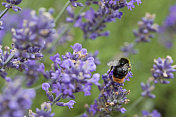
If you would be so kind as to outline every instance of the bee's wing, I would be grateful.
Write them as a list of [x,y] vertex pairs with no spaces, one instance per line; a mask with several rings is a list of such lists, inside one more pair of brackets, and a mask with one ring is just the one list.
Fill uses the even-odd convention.
[[106,64],[109,66],[117,66],[118,65],[118,61],[114,60],[109,62]]

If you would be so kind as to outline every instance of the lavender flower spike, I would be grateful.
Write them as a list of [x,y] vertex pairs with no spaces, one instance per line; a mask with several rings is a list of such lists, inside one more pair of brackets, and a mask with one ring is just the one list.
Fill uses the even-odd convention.
[[167,84],[171,82],[167,81],[169,79],[175,78],[174,77],[173,71],[174,72],[176,71],[175,67],[176,69],[176,65],[172,65],[173,63],[173,61],[171,57],[169,56],[165,57],[167,58],[162,58],[154,59],[154,63],[153,67],[151,71],[154,78],[154,83],[158,83]]
[[174,41],[174,37],[176,32],[176,5],[174,5],[170,7],[170,10],[169,15],[168,15],[163,23],[163,24],[160,28],[160,35],[159,42],[160,42],[164,45],[165,45],[166,48],[170,48],[172,47],[174,42],[172,41]]
[[47,48],[50,48],[48,47],[52,45],[51,44],[55,37],[56,32],[54,28],[55,26],[54,19],[53,19],[51,11],[46,11],[46,9],[42,8],[40,8],[39,11],[39,15],[37,15],[35,11],[31,11],[31,18],[27,20],[24,20],[22,28],[18,29],[12,29],[13,36],[13,40],[15,47],[18,50],[17,55],[17,56],[21,56],[23,58],[32,59],[32,60],[41,58],[43,56],[41,52],[43,50]]
[[114,22],[117,20],[115,19],[120,19],[123,14],[123,13],[119,11],[122,8],[127,7],[130,9],[134,8],[135,7],[133,3],[137,2],[138,4],[142,2],[139,0],[131,0],[128,2],[125,0],[101,0],[98,2],[95,0],[96,1],[87,0],[86,3],[88,5],[93,4],[91,3],[98,5],[99,9],[97,10],[93,10],[95,9],[91,8],[85,12],[81,13],[76,17],[75,16],[73,10],[71,10],[71,7],[68,7],[67,12],[68,10],[69,17],[67,18],[67,22],[75,23],[73,24],[75,25],[73,26],[78,27],[83,31],[85,40],[86,39],[90,39],[94,40],[98,37],[103,36],[109,36],[109,31],[104,31],[104,30],[106,27],[106,23],[110,22]]
[[70,98],[74,99],[75,98],[74,93],[83,92],[86,97],[92,93],[90,91],[93,84],[100,86],[98,82],[101,76],[97,73],[93,74],[93,73],[96,69],[96,65],[93,57],[90,56],[88,57],[87,49],[83,48],[81,44],[77,43],[72,46],[71,46],[73,50],[73,53],[68,52],[64,55],[60,56],[59,54],[54,55],[49,58],[53,61],[52,68],[48,73],[48,78],[53,82],[51,83],[43,83],[42,88],[45,91],[48,98],[52,104],[55,104],[59,106],[69,106],[69,108],[72,108],[72,104],[71,102],[66,104],[62,102],[57,102],[62,98]]
[[32,100],[35,96],[35,90],[31,89],[25,89],[21,88],[21,83],[22,85],[21,79],[22,78],[18,79],[17,79],[8,83],[2,92],[2,94],[0,96],[0,115],[3,117],[20,117],[24,116],[26,109],[28,109],[30,108],[32,104]]
[[[85,105],[86,109],[87,112],[82,115],[81,117],[92,117],[94,116],[103,117],[105,116],[110,117],[113,111],[118,112],[125,113],[126,109],[122,107],[123,104],[127,104],[129,100],[126,96],[131,92],[126,90],[122,88],[123,83],[121,84],[114,82],[112,78],[112,71],[111,73],[103,75],[102,76],[103,81],[104,79],[104,83],[102,87],[99,87],[100,91],[100,93],[98,99],[94,101],[94,104],[90,105],[90,108],[87,104]],[[129,80],[128,77],[131,77],[132,72],[124,79],[128,81]]]
[[126,42],[123,44],[125,45],[121,47],[121,50],[126,58],[127,57],[130,55],[137,54],[138,52],[138,50],[134,49],[135,45],[135,43],[130,43]]
[[149,79],[145,85],[142,81],[141,86],[141,87],[143,91],[141,94],[142,96],[151,98],[155,98],[156,96],[153,94],[151,94],[151,91],[155,89],[155,85],[153,84],[152,83],[154,79],[153,78],[149,78]]
[[152,39],[154,36],[155,35],[151,33],[158,32],[158,28],[159,28],[158,24],[154,24],[155,14],[146,13],[146,16],[142,18],[142,21],[139,21],[138,24],[139,27],[138,30],[134,30],[134,34],[136,37],[136,42],[149,42],[151,37]]

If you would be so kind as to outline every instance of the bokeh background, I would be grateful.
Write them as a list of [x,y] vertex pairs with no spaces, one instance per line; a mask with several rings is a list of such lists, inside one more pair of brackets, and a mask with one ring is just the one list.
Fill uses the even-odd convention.
[[[140,103],[135,106],[128,112],[128,108],[137,101],[141,94],[140,82],[146,82],[151,75],[150,69],[152,68],[154,58],[163,57],[170,55],[176,63],[176,42],[175,40],[174,45],[171,49],[167,49],[159,43],[159,37],[157,34],[156,37],[152,39],[150,43],[142,43],[136,46],[139,50],[139,54],[131,56],[129,58],[132,64],[133,79],[132,77],[130,81],[125,83],[125,87],[127,90],[131,90],[131,92],[127,97],[131,100],[128,104],[123,106],[127,109],[126,114],[114,113],[112,117],[132,117],[136,114],[141,116],[141,110],[145,109],[149,111],[156,109],[161,113],[163,117],[176,117],[176,79],[172,79],[170,84],[166,85],[162,84],[157,84],[156,89],[152,92],[157,95],[155,99],[143,99]],[[161,26],[169,12],[169,7],[176,4],[176,0],[141,0],[142,4],[136,7],[131,11],[126,8],[122,10],[124,14],[121,19],[114,22],[108,24],[106,29],[110,31],[110,37],[101,37],[94,40],[87,40],[83,45],[83,47],[88,49],[88,52],[93,52],[96,50],[100,51],[98,56],[101,62],[98,66],[96,72],[102,74],[106,73],[109,68],[107,65],[107,62],[119,56],[120,52],[120,48],[124,42],[130,42],[134,41],[135,37],[133,35],[132,30],[137,28],[137,22],[141,20],[142,17],[144,17],[146,12],[152,13],[156,13],[156,22]],[[77,102],[74,106],[74,108],[69,110],[68,107],[61,107],[53,106],[53,112],[55,112],[56,117],[65,117],[63,116],[71,117],[75,117],[81,115],[85,110],[84,105],[93,103],[94,99],[98,97],[99,92],[97,87],[93,87],[92,91],[92,95],[85,97],[82,93],[76,94],[76,102]],[[19,5],[24,9],[29,8],[33,10],[37,10],[41,7],[47,8],[54,8],[55,10],[54,16],[58,16],[57,15],[67,1],[68,0],[23,0],[22,4]],[[70,46],[77,42],[82,43],[83,41],[83,35],[81,30],[73,28],[72,31],[73,38],[74,40],[62,46],[58,46],[57,51],[54,53],[52,55],[57,54],[55,53],[63,54],[67,51],[71,51]],[[40,89],[37,92],[37,98],[35,98],[32,109],[35,113],[35,108],[40,108],[41,103],[47,100],[45,92]],[[45,68],[49,70],[51,62],[49,58],[51,55],[45,55],[44,59],[42,60],[47,67]],[[3,40],[2,45],[10,45],[12,41],[10,33]],[[66,12],[57,23],[57,27],[58,26],[65,22]],[[45,80],[41,77],[39,81],[33,87],[37,86]],[[16,73],[9,71],[11,77]],[[3,86],[3,82],[0,78],[1,86]],[[11,10],[10,13],[16,13]],[[0,4],[1,11],[3,8]],[[100,82],[102,83],[102,79]]]

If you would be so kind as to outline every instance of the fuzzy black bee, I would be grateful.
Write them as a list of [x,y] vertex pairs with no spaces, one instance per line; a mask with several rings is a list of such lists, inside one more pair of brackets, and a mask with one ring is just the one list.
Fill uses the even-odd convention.
[[112,78],[113,76],[113,81],[119,83],[123,83],[125,78],[130,70],[131,70],[131,65],[129,60],[125,58],[122,58],[118,61],[112,61],[108,63],[108,66],[111,66],[109,73],[113,70],[113,75]]

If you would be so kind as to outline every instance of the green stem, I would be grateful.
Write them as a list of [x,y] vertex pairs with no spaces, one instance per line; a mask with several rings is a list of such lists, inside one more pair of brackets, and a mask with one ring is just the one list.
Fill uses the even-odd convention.
[[9,9],[10,8],[6,8],[0,15],[0,19],[6,14]]
[[[33,88],[33,89],[37,90],[41,88],[42,88],[42,84],[40,85],[39,85]],[[49,81],[45,83],[47,83],[52,84],[53,80],[47,80]],[[46,81],[42,81],[42,83],[44,82]]]
[[78,17],[81,12],[85,10],[84,9],[88,8],[87,7],[87,5],[84,5],[78,13],[79,14],[75,17]]
[[71,2],[68,0],[67,2],[59,13],[56,17],[55,22],[56,23],[60,18],[69,4]]
[[43,87],[41,86],[43,85],[39,85],[33,88],[33,89],[37,90]]
[[4,63],[3,66],[5,66],[9,63],[7,62],[10,62],[11,58],[12,60],[15,54],[15,52],[12,52],[12,53],[7,59]]
[[53,106],[59,99],[60,99],[63,94],[61,93],[60,95],[56,97],[52,103]]

